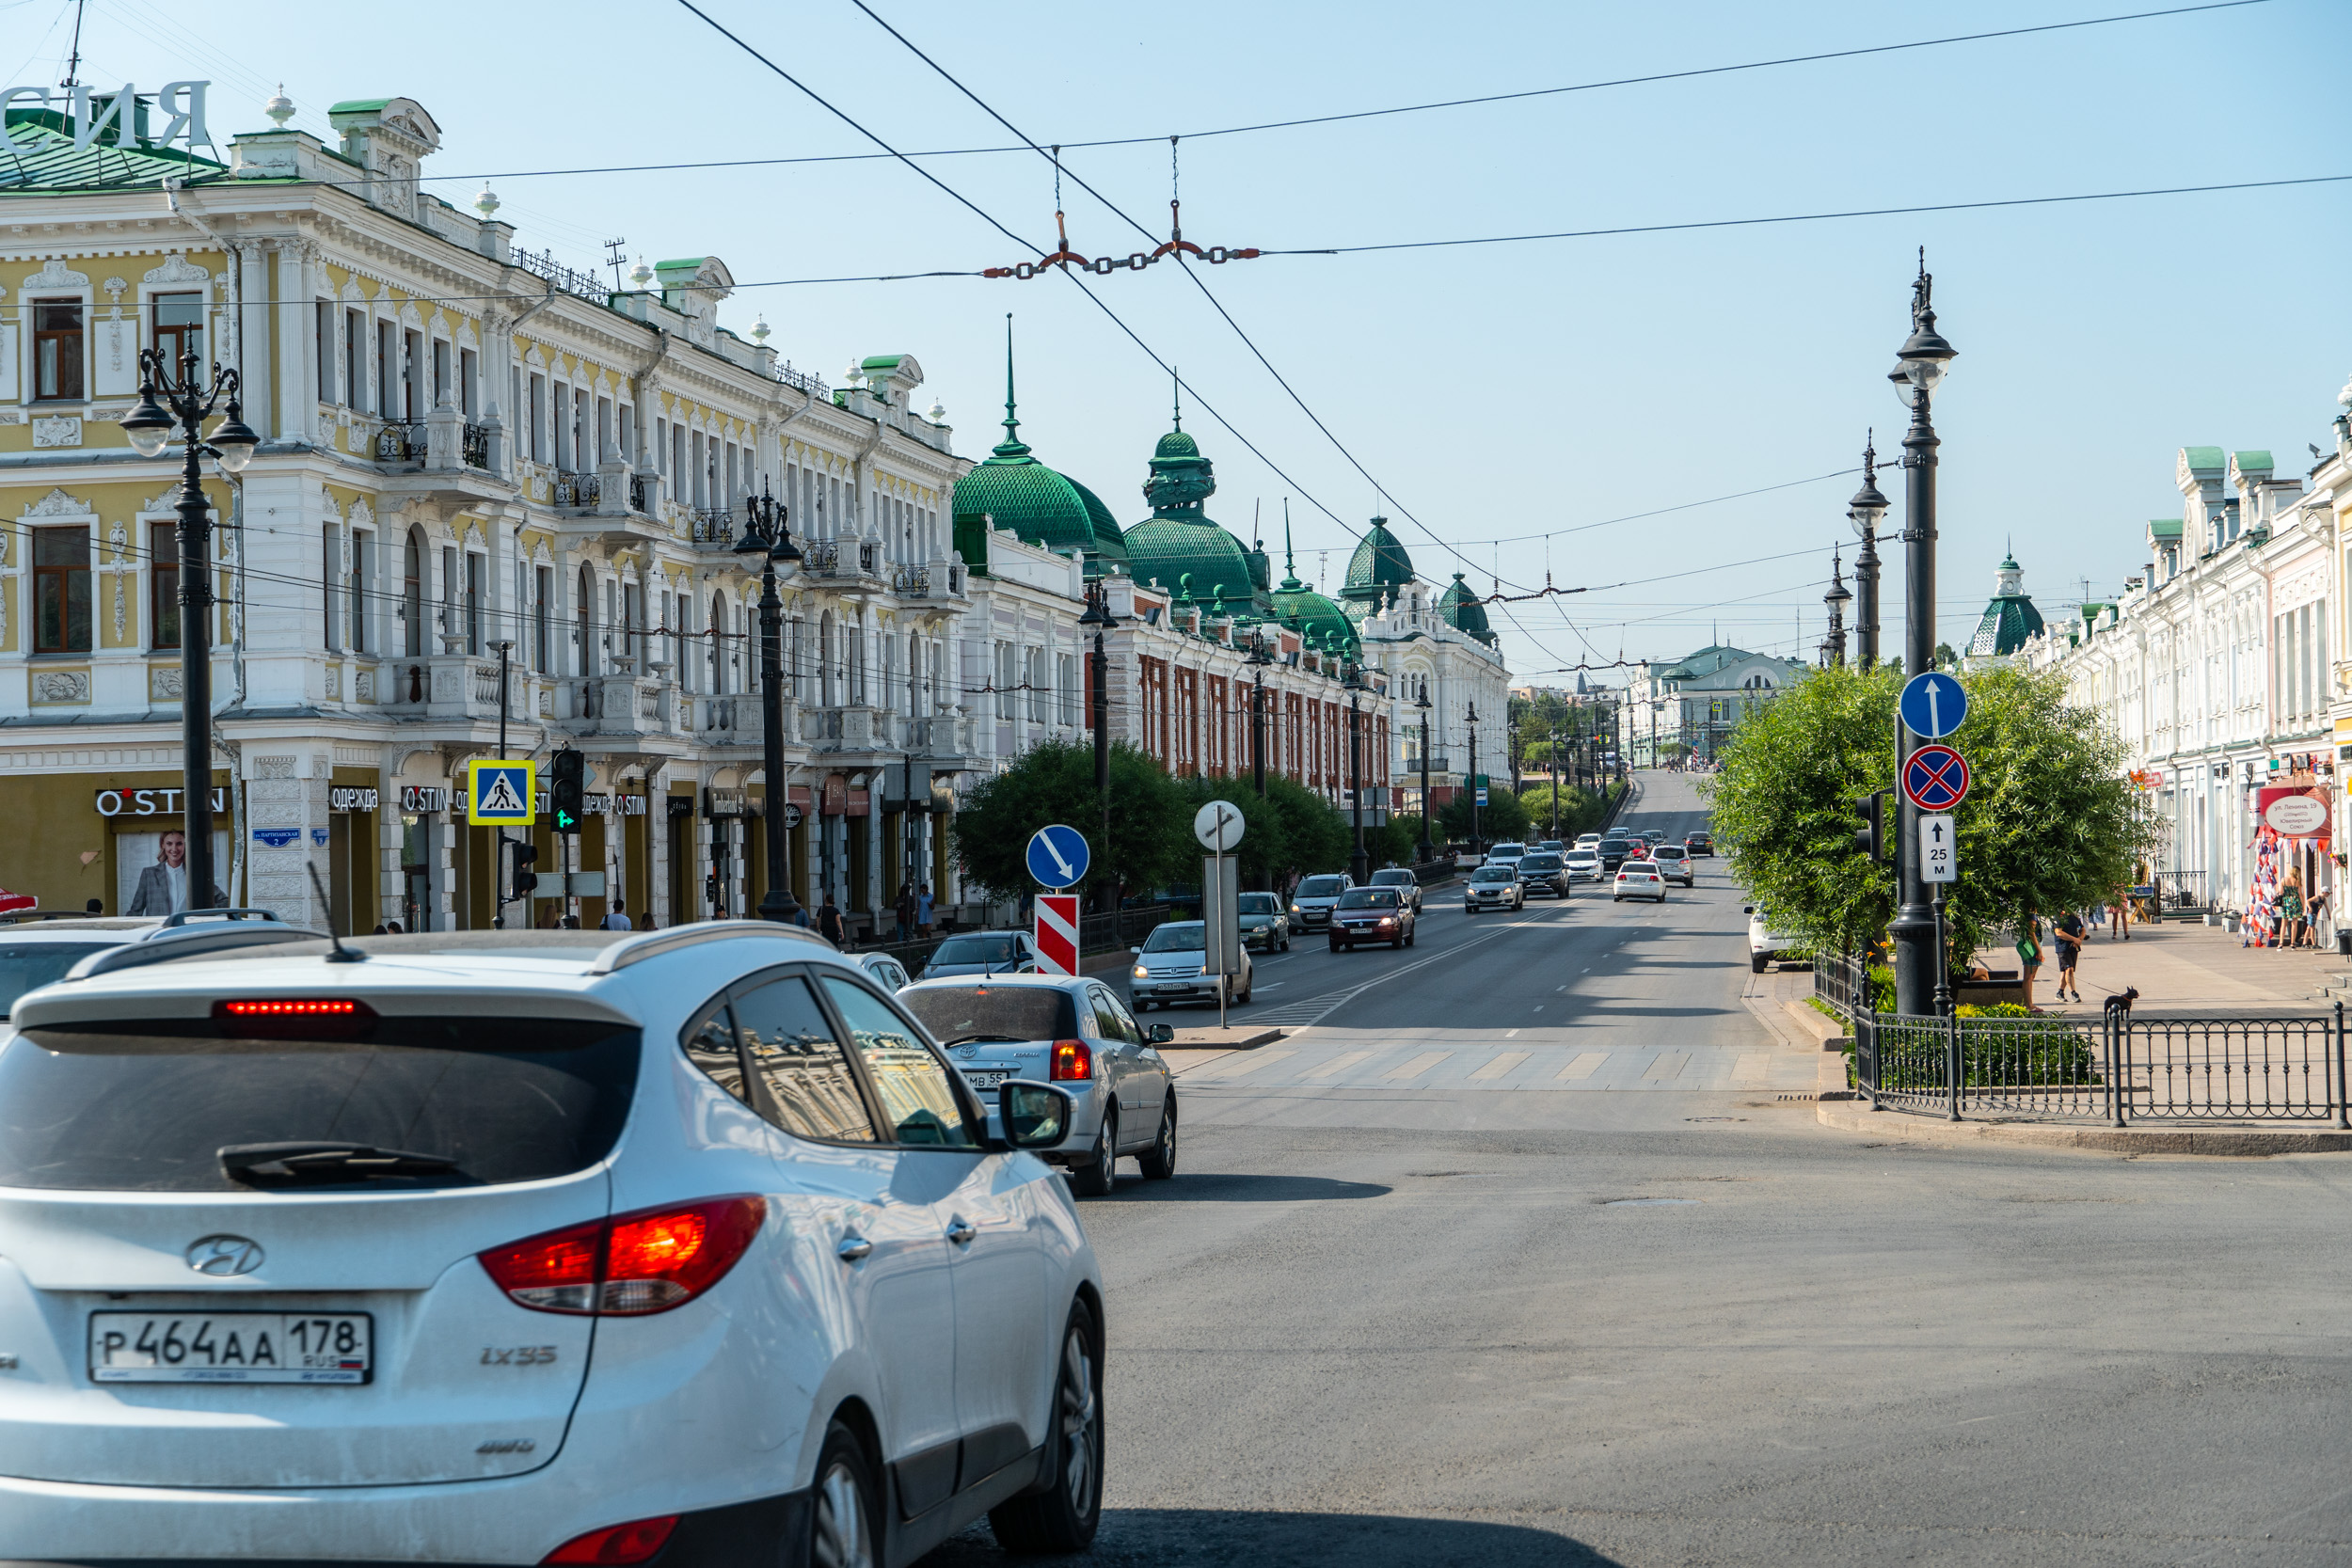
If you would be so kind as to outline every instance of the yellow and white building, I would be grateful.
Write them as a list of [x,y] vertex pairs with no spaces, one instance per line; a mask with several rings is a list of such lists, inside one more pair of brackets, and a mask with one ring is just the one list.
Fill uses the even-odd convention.
[[[260,451],[234,482],[214,473],[216,860],[231,900],[364,931],[379,922],[480,927],[498,911],[490,831],[464,823],[465,763],[500,754],[501,642],[511,643],[506,753],[539,759],[568,744],[588,755],[592,810],[573,865],[607,876],[608,895],[507,908],[508,924],[563,910],[592,925],[612,905],[667,923],[755,908],[764,888],[765,801],[785,799],[795,895],[880,911],[910,876],[951,895],[931,783],[972,766],[971,721],[952,673],[966,573],[949,536],[958,459],[941,412],[914,411],[923,372],[910,354],[868,357],[840,390],[781,364],[764,323],[744,339],[718,324],[733,277],[715,256],[664,261],[614,287],[520,248],[488,192],[464,213],[420,185],[441,134],[421,104],[393,97],[337,104],[334,145],[280,125],[233,137],[219,163],[145,135],[148,103],[92,126],[23,103],[8,107],[0,191],[0,885],[54,908],[120,907],[181,804],[174,456],[140,459],[118,427],[135,398],[141,348],[189,348],[238,371]],[[787,778],[763,777],[755,630],[758,561],[733,552],[747,497],[782,499],[808,559],[785,583]],[[563,863],[543,824],[536,832],[543,886]],[[309,866],[326,874],[333,910],[315,908]]]

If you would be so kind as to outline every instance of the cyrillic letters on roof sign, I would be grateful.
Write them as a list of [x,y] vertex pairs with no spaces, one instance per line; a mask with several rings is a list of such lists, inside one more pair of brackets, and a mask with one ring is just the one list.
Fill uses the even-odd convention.
[[[55,97],[59,105],[72,119],[75,149],[87,148],[110,123],[118,144],[129,139],[147,146],[159,146],[181,140],[190,148],[212,145],[205,119],[205,95],[210,81],[185,80],[167,83],[153,95],[154,111],[169,117],[160,135],[137,135],[138,118],[134,107],[138,96],[135,87],[126,82],[117,94],[99,94],[107,102],[93,112],[93,89],[85,83]],[[47,107],[54,97],[47,86],[26,85],[0,89],[0,151],[24,156],[36,150],[17,143],[6,131],[7,110],[22,99]]]

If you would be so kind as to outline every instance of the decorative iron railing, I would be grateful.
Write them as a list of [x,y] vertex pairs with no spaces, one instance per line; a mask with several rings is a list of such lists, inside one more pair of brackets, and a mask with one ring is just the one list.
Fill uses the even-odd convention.
[[736,538],[733,508],[691,509],[688,515],[691,541],[703,545],[732,546]]
[[774,372],[779,381],[803,391],[818,400],[830,399],[830,389],[820,375],[797,372],[787,361]]
[[559,472],[550,483],[550,504],[559,507],[591,508],[599,504],[601,490],[600,477],[593,474]]
[[550,252],[535,252],[516,247],[511,253],[513,265],[548,281],[561,291],[602,305],[609,303],[613,291],[596,275],[569,268],[556,261]]
[[375,456],[378,461],[392,462],[422,459],[426,453],[427,441],[424,422],[420,420],[391,420],[385,423],[374,437]]
[[468,423],[463,426],[461,440],[461,460],[465,466],[487,471],[490,467],[490,430],[485,424]]
[[646,514],[650,513],[650,500],[647,476],[641,474],[631,474],[629,480],[629,506],[632,513]]

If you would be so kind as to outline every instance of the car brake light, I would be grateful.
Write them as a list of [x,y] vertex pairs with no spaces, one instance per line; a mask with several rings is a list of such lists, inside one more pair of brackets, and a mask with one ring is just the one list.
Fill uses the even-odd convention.
[[361,1005],[356,1001],[342,999],[287,998],[224,1001],[218,1005],[220,1011],[230,1017],[312,1017],[323,1016],[352,1017],[361,1015]]
[[1053,1081],[1084,1081],[1092,1079],[1090,1048],[1081,1039],[1070,1038],[1054,1041],[1049,1078]]
[[546,1564],[610,1565],[613,1568],[644,1563],[659,1552],[674,1531],[679,1516],[668,1515],[609,1527],[582,1534],[556,1548],[541,1560]]
[[[682,1305],[721,1280],[749,1246],[765,1218],[765,1201],[757,1196],[740,1196],[640,1211],[538,1235],[478,1255],[486,1273],[517,1304],[535,1310],[583,1315],[649,1315]],[[568,1562],[636,1562],[642,1558],[548,1558]]]

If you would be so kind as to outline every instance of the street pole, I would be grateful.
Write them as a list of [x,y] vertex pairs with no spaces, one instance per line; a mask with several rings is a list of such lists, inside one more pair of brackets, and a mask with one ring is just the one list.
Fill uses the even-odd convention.
[[1254,671],[1252,708],[1252,742],[1255,790],[1263,801],[1266,798],[1265,767],[1264,688],[1263,670],[1272,660],[1262,630],[1253,640],[1248,660]]
[[762,806],[767,886],[759,905],[758,917],[777,923],[793,923],[801,908],[789,886],[788,857],[784,827],[787,793],[784,781],[782,608],[777,589],[777,562],[798,562],[803,553],[788,538],[787,509],[765,492],[747,500],[744,532],[734,547],[737,554],[762,557],[760,612],[764,792]]
[[1469,784],[1470,799],[1470,850],[1473,856],[1483,857],[1479,834],[1479,809],[1476,764],[1476,733],[1477,718],[1473,702],[1467,706],[1466,721],[1468,734],[1468,770],[1465,776]]
[[[189,908],[214,908],[215,876],[212,816],[211,653],[208,610],[214,602],[209,580],[210,506],[202,494],[200,458],[212,454],[228,475],[244,471],[259,441],[241,419],[239,372],[215,363],[209,382],[198,379],[199,356],[183,354],[176,368],[161,350],[140,351],[140,402],[120,422],[135,451],[142,457],[159,457],[176,432],[183,445],[180,495],[175,504],[179,524],[183,771],[183,832]],[[227,416],[207,443],[200,425],[225,399]]]
[[1369,882],[1369,858],[1365,841],[1362,815],[1360,760],[1360,718],[1359,700],[1364,688],[1359,665],[1350,665],[1344,684],[1349,699],[1349,755],[1350,787],[1354,847],[1351,858],[1351,873],[1354,883],[1359,887]]
[[[1905,677],[1912,677],[1931,669],[1935,634],[1935,475],[1938,443],[1930,418],[1931,395],[1956,351],[1935,329],[1931,277],[1925,270],[1923,251],[1912,309],[1914,330],[1901,348],[1891,377],[1913,417],[1904,439],[1906,582]],[[1917,841],[1918,808],[1901,794],[1898,813],[1899,909],[1891,924],[1898,1012],[1914,1017],[1931,1014],[1937,979],[1937,923],[1930,886],[1924,879]],[[1901,779],[1919,738],[1899,726],[1898,781]]]
[[[503,825],[494,828],[493,877],[494,880],[494,929],[503,929],[503,910],[509,902],[512,890],[505,864],[504,851],[506,841]],[[501,705],[497,756],[502,761],[508,757],[509,657],[514,644],[512,640],[502,640],[495,644],[500,655],[500,677]]]
[[1556,840],[1559,835],[1559,786],[1561,733],[1556,727],[1551,736],[1550,754],[1549,758],[1552,779],[1551,825],[1551,836]]
[[1850,503],[1848,516],[1863,545],[1857,558],[1854,595],[1857,664],[1864,672],[1872,669],[1879,657],[1881,559],[1877,550],[1877,527],[1888,509],[1888,501],[1876,486],[1874,439],[1866,439],[1863,484]]
[[1105,911],[1116,917],[1120,906],[1119,883],[1108,872],[1111,819],[1107,686],[1108,672],[1105,634],[1118,624],[1108,606],[1106,588],[1099,581],[1090,593],[1088,608],[1078,624],[1093,628],[1092,671],[1092,710],[1096,788],[1101,811],[1101,850],[1105,867]]
[[1419,683],[1415,705],[1421,713],[1421,808],[1422,832],[1418,852],[1418,863],[1426,864],[1434,861],[1434,847],[1431,832],[1433,814],[1430,787],[1429,713],[1432,705],[1428,698],[1425,678]]

